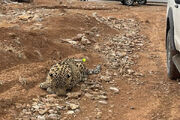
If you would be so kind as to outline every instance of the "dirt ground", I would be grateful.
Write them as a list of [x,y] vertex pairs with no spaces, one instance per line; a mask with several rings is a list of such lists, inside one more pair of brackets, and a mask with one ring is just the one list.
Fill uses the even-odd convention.
[[[132,7],[124,6],[117,2],[90,2],[68,1],[52,1],[34,0],[34,3],[30,4],[16,3],[0,4],[0,81],[0,120],[7,120],[24,119],[30,120],[30,117],[22,118],[26,115],[20,115],[26,107],[31,105],[34,99],[48,95],[47,92],[39,88],[39,84],[44,81],[51,66],[58,61],[70,57],[74,57],[78,58],[87,57],[86,65],[91,68],[98,64],[103,65],[101,74],[90,76],[91,80],[99,81],[103,88],[101,91],[105,91],[105,94],[108,98],[102,101],[87,98],[84,92],[78,100],[80,107],[80,112],[70,115],[66,114],[67,110],[61,110],[61,119],[68,120],[155,120],[180,120],[180,86],[178,81],[169,80],[166,73],[165,29],[166,25],[166,4],[154,4],[148,3],[148,5],[142,6],[136,5]],[[123,67],[120,65],[118,69],[111,69],[108,65],[112,65],[109,55],[106,51],[116,48],[116,52],[122,48],[126,53],[124,58],[129,58],[133,64],[129,65]],[[123,44],[105,43],[110,39],[118,35],[125,35],[131,42],[132,46],[127,45],[127,49],[122,46],[128,44],[125,40]],[[85,33],[91,44],[84,44],[72,45],[72,41],[68,41],[76,36]],[[107,70],[112,72],[108,73],[111,81],[106,83],[102,76],[106,74]],[[108,88],[115,86],[119,90],[116,95]],[[66,97],[59,97],[56,99],[62,99],[63,103],[58,103],[60,106],[66,102]],[[119,29],[111,27],[116,24],[121,25]],[[128,70],[121,74],[119,69],[125,70],[128,66]],[[42,117],[34,117],[34,119],[44,120]],[[141,39],[141,43],[135,42],[137,39]],[[97,15],[105,20],[98,20]],[[133,29],[138,36],[130,31]],[[110,21],[120,20],[114,23]],[[123,57],[117,61],[123,61]],[[101,49],[97,50],[100,45]],[[21,107],[17,107],[20,103]],[[92,32],[96,35],[91,35]],[[140,75],[137,77],[136,73]],[[127,35],[133,33],[129,36]]]

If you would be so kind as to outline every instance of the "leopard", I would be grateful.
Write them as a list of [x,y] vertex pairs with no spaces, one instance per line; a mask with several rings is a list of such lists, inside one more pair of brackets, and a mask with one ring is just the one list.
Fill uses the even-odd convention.
[[85,81],[89,75],[96,74],[100,73],[101,69],[101,65],[97,65],[95,69],[89,69],[85,66],[84,62],[79,59],[72,58],[68,58],[59,62],[58,62],[51,67],[47,76],[45,82],[40,83],[40,88],[45,90],[50,94],[55,94],[59,96],[64,96],[67,94],[67,90],[70,90],[78,84]]

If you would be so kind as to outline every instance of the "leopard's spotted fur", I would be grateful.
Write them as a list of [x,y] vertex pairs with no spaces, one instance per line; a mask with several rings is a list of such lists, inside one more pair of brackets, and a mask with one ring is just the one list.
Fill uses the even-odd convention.
[[97,66],[97,68],[93,70],[87,69],[83,63],[83,62],[77,60],[73,58],[68,58],[63,61],[52,66],[47,76],[47,77],[46,81],[40,84],[40,87],[43,89],[47,89],[48,93],[54,93],[58,95],[65,95],[67,89],[71,89],[72,88],[80,82],[87,78],[87,75],[94,74],[96,74],[100,72],[100,66]]

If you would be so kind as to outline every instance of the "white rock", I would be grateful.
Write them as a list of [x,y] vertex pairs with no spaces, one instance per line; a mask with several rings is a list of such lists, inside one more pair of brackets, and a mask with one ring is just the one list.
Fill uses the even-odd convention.
[[118,92],[119,94],[119,89],[115,87],[110,87],[110,90],[117,94]]
[[84,45],[88,45],[92,43],[85,37],[87,36],[83,36],[81,40],[81,43]]
[[106,105],[108,104],[107,101],[103,101],[105,100],[101,101],[97,101],[101,104]]
[[39,116],[38,115],[37,120],[45,120],[45,117],[43,116]]
[[68,93],[67,96],[68,98],[75,99],[79,98],[81,96],[81,92],[71,92],[73,93]]
[[69,115],[76,113],[75,112],[71,110],[66,113]]
[[65,41],[73,45],[77,45],[77,41],[74,41],[70,39],[66,39]]
[[69,106],[71,110],[75,110],[79,108],[79,105],[71,103],[70,102]]
[[89,93],[86,93],[85,96],[91,99],[93,98],[93,95]]
[[50,114],[49,116],[48,114],[48,119],[53,120],[58,120],[59,116],[56,114]]

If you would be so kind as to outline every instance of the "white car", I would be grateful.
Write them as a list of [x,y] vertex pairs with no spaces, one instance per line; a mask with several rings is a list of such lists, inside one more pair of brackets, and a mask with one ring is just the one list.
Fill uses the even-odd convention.
[[166,42],[167,60],[167,69],[168,77],[171,79],[175,79],[180,78],[180,0],[168,0],[167,13],[167,19],[166,36]]

